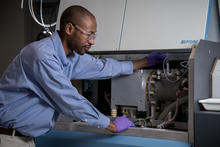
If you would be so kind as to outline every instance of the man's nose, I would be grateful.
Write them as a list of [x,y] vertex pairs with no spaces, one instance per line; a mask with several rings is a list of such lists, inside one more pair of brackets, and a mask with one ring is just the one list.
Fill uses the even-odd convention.
[[94,39],[92,38],[90,39],[89,40],[89,44],[94,45],[95,43]]

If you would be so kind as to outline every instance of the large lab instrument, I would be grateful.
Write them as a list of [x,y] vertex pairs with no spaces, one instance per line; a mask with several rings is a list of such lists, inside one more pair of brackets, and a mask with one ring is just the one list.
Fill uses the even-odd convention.
[[[104,58],[108,57],[120,60],[133,60],[143,58],[153,51],[165,53],[168,57],[162,64],[155,67],[138,70],[129,76],[123,76],[108,80],[93,81],[89,80],[79,81],[74,80],[73,84],[78,85],[79,91],[84,95],[103,113],[113,119],[118,116],[125,115],[135,123],[135,128],[130,128],[126,131],[119,135],[171,140],[183,142],[196,147],[202,147],[208,142],[214,147],[219,140],[211,133],[211,140],[203,130],[211,129],[216,134],[216,130],[211,125],[216,126],[217,122],[215,119],[219,120],[220,114],[216,112],[205,112],[200,109],[198,104],[198,100],[209,96],[209,70],[213,61],[220,53],[216,48],[220,45],[205,40],[219,41],[219,27],[217,9],[217,1],[211,0],[190,1],[162,0],[141,0],[137,1],[131,0],[62,0],[60,3],[57,25],[57,29],[59,29],[59,19],[64,9],[71,5],[82,5],[93,13],[96,17],[98,25],[98,34],[96,42],[90,54],[98,58]],[[109,134],[107,130],[102,130],[92,127],[80,122],[73,122],[64,118],[56,124],[55,129],[78,131],[93,132],[105,134]],[[205,120],[209,117],[209,121]],[[207,128],[205,124],[209,125]]]

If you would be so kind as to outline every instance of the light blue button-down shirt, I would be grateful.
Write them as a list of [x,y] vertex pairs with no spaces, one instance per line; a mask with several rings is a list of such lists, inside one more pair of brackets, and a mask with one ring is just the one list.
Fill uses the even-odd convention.
[[32,136],[39,136],[49,131],[53,126],[58,117],[59,113],[75,118],[76,118],[89,124],[101,128],[106,128],[110,122],[109,118],[98,111],[88,100],[78,93],[77,89],[73,87],[70,81],[71,78],[80,79],[103,79],[110,78],[124,74],[133,74],[133,65],[131,61],[126,61],[120,62],[113,59],[97,59],[87,54],[81,55],[74,52],[74,56],[66,56],[59,36],[56,31],[52,36],[30,44],[23,48],[11,63],[0,79],[0,126],[15,129],[25,135]]

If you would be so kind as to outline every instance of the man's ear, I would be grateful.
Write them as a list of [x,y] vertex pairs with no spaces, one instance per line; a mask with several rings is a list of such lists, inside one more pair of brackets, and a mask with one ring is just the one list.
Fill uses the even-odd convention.
[[73,25],[71,23],[67,23],[65,27],[65,32],[67,35],[71,35],[73,33],[74,29]]

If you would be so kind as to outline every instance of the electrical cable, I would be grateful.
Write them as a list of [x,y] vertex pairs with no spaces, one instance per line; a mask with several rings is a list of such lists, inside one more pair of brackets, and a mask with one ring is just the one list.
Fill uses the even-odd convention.
[[48,27],[46,28],[52,27],[56,25],[56,22],[55,22],[51,24],[44,24],[38,21],[38,20],[35,15],[33,8],[33,0],[29,0],[28,3],[30,13],[35,22],[44,27]]
[[51,35],[52,35],[52,32],[48,29],[50,28],[45,27],[45,24],[43,18],[43,6],[42,8],[43,4],[43,0],[40,0],[40,17],[42,24],[44,28],[45,34],[47,33]]
[[176,107],[175,114],[174,115],[170,120],[163,122],[156,127],[160,128],[164,128],[168,126],[176,117],[178,112],[178,108],[180,99],[180,96],[183,90],[183,88],[179,90],[177,94]]
[[[168,57],[166,57],[163,62],[163,69],[164,75],[168,82],[169,81],[171,83],[175,83],[181,79],[188,71],[188,68],[186,69],[180,77],[175,80],[170,80],[168,77],[167,73],[166,72],[165,65],[168,60]],[[187,67],[182,64],[181,66],[184,66],[184,68]]]
[[[187,69],[188,67],[188,61],[183,61],[181,62],[180,63],[180,64],[182,67]],[[183,64],[187,63],[186,64],[186,65]]]
[[21,0],[21,9],[23,9],[24,0]]
[[43,18],[43,9],[42,11],[43,0],[40,0],[40,16],[41,22],[44,28],[45,28],[45,26]]

